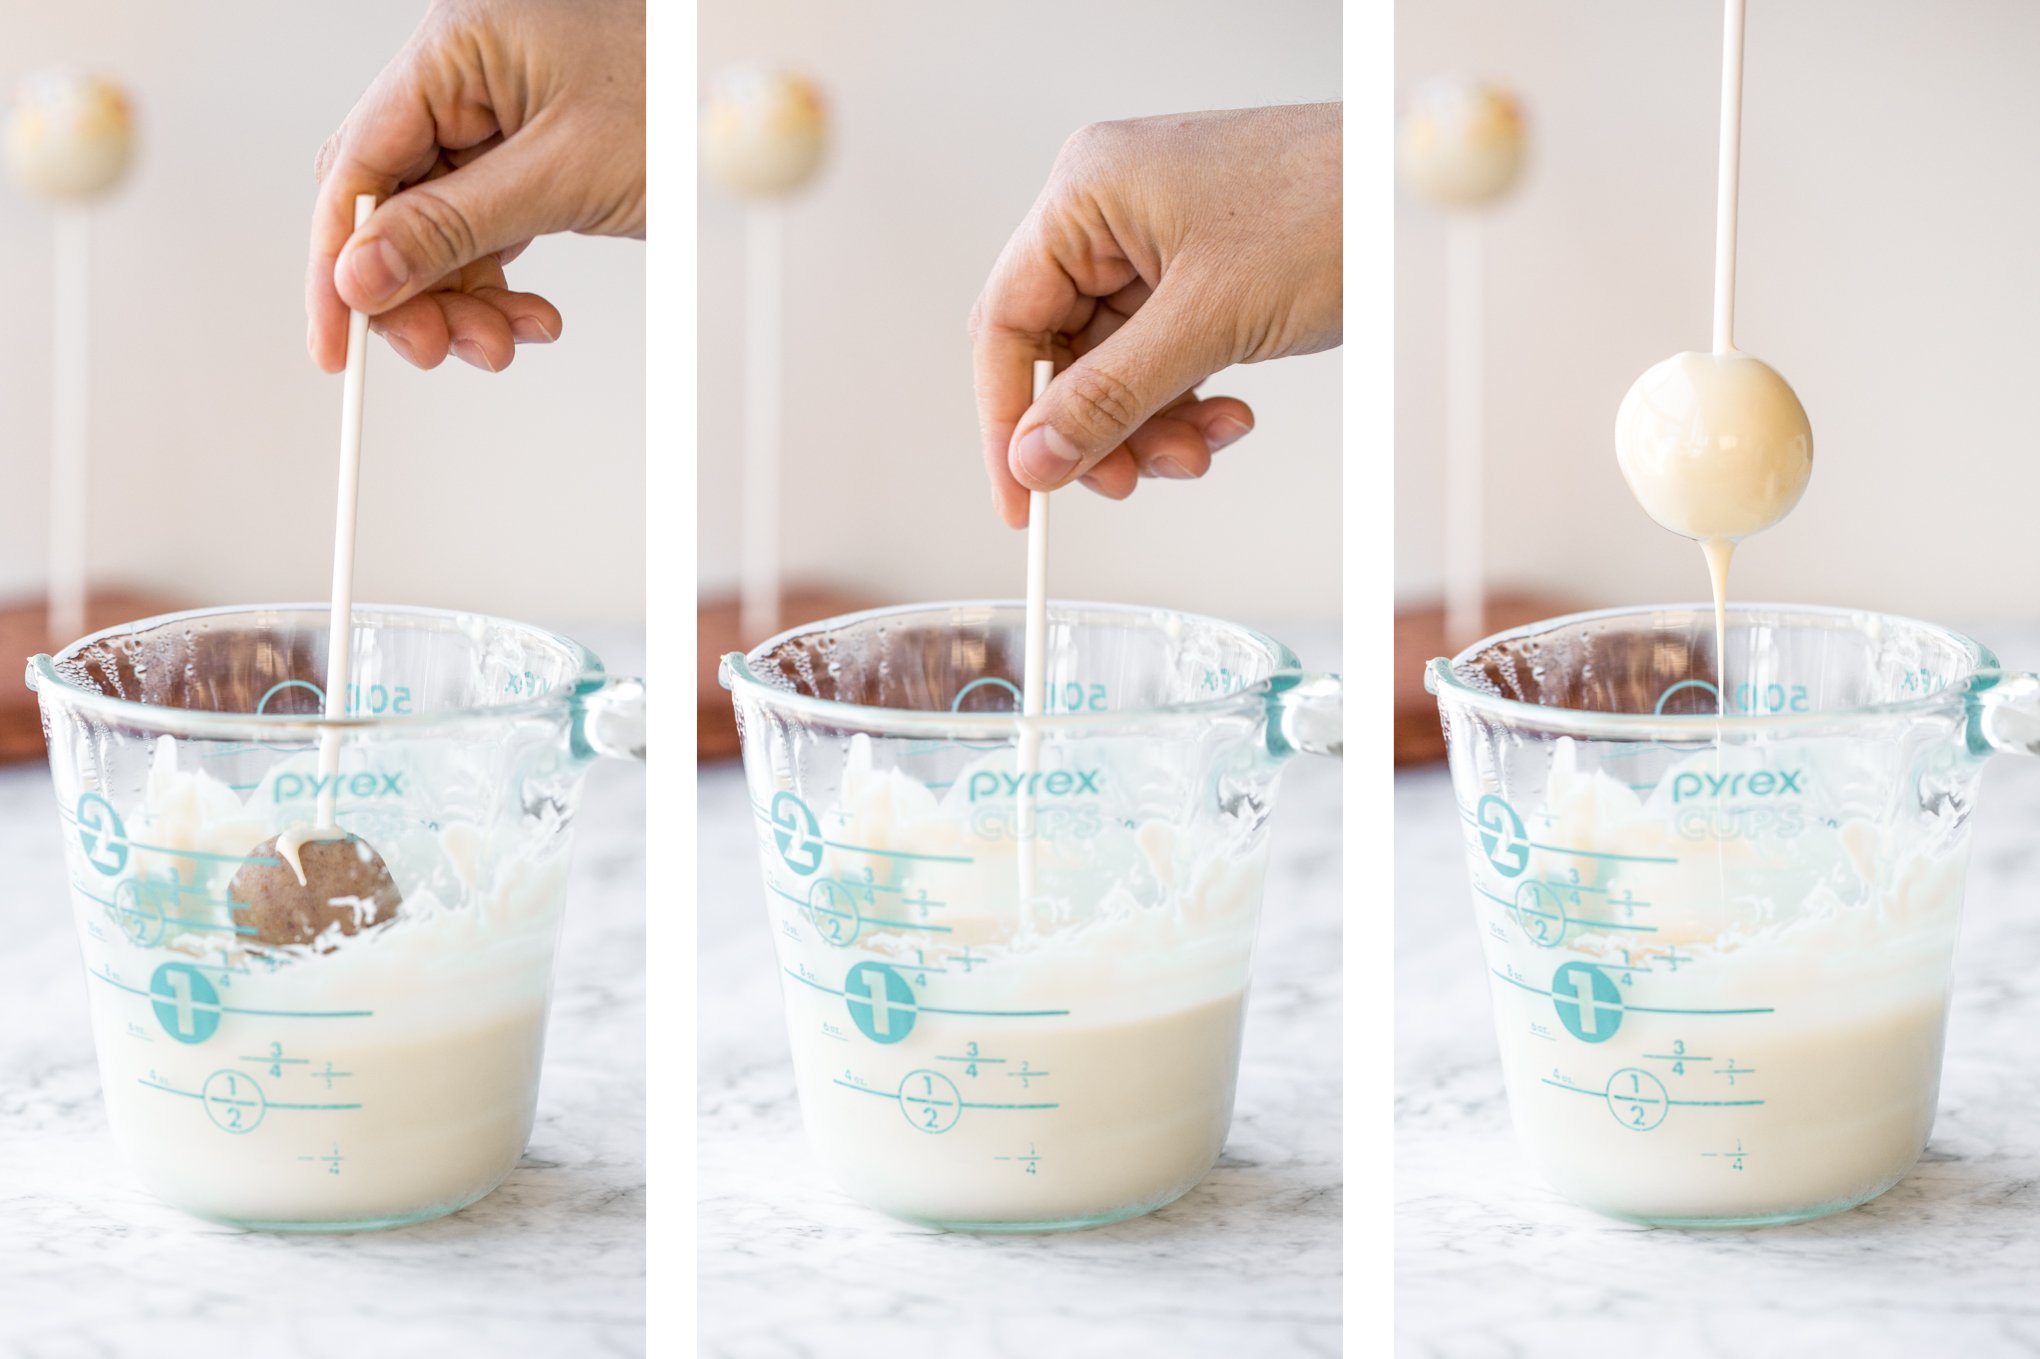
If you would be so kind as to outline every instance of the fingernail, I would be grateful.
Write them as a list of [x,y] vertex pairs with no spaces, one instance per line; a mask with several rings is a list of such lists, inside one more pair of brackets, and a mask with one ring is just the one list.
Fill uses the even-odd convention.
[[348,253],[348,264],[356,284],[369,305],[379,305],[394,296],[406,283],[410,275],[409,265],[388,240],[377,239],[363,243]]
[[1175,459],[1168,457],[1159,457],[1150,462],[1150,469],[1158,476],[1171,479],[1194,479],[1195,475],[1184,465]]
[[418,363],[413,349],[410,343],[401,336],[391,333],[386,333],[384,337],[387,343],[407,362],[416,367]]
[[545,344],[553,342],[558,337],[546,328],[543,323],[534,317],[519,317],[513,321],[511,326],[513,337],[518,344]]
[[1015,450],[1015,457],[1020,471],[1035,482],[1048,486],[1059,485],[1081,461],[1081,456],[1054,428],[1044,425],[1035,428],[1022,437]]
[[470,365],[492,373],[497,371],[483,350],[476,342],[464,339],[452,342],[451,349],[454,354]]
[[1208,427],[1207,436],[1211,451],[1216,452],[1236,442],[1252,431],[1252,426],[1231,416],[1220,416]]

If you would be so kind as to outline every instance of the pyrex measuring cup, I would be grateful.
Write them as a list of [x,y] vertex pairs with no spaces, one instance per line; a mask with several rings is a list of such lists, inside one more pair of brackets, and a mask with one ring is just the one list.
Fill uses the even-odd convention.
[[142,1185],[161,1200],[209,1219],[258,1228],[325,1230],[398,1225],[454,1211],[490,1192],[516,1164],[531,1130],[573,817],[594,754],[642,755],[642,685],[608,677],[585,647],[531,627],[470,614],[371,606],[354,609],[354,674],[338,776],[337,822],[380,852],[403,898],[395,919],[352,935],[291,946],[264,944],[235,913],[228,886],[254,846],[315,814],[328,620],[323,605],[180,612],[103,632],[29,664],[47,735],[106,1106],[117,1146]]
[[1287,755],[1339,750],[1339,682],[1302,674],[1288,649],[1244,628],[1172,612],[1094,604],[1056,604],[1049,615],[1048,716],[1029,721],[1041,744],[1029,768],[1017,748],[1023,605],[957,602],[869,612],[800,628],[723,662],[722,679],[734,694],[803,1116],[817,1157],[855,1198],[902,1218],[952,1227],[1003,1230],[1075,1228],[1133,1216],[1167,1204],[1199,1181],[1216,1159],[1228,1128],[1273,801]]
[[1982,759],[1994,750],[2040,750],[2040,679],[2002,674],[1984,647],[1940,628],[1880,614],[1790,606],[1752,606],[1728,612],[1726,716],[1718,712],[1713,610],[1695,606],[1610,611],[1562,618],[1492,637],[1426,672],[1444,720],[1514,1123],[1529,1157],[1561,1193],[1610,1216],[1665,1225],[1760,1225],[1815,1217],[1866,1202],[1904,1177],[1925,1145],[1934,1117],[1972,807]]

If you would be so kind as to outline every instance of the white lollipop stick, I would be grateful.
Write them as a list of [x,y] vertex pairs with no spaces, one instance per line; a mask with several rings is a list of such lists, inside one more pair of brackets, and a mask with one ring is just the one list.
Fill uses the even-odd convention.
[[[1027,537],[1027,570],[1024,655],[1023,660],[1023,716],[1040,716],[1044,711],[1044,680],[1046,656],[1048,532],[1050,496],[1045,491],[1030,492]],[[1033,364],[1033,400],[1039,401],[1053,378],[1053,361],[1039,360]]]
[[86,576],[89,343],[89,216],[84,206],[64,206],[57,211],[53,268],[54,330],[52,348],[52,454],[48,550],[47,623],[52,643],[68,642],[86,632],[87,582]]
[[[350,311],[340,431],[339,463],[324,711],[329,721],[346,717],[351,678],[352,612],[357,511],[365,383],[367,314]],[[317,768],[322,780],[318,797],[316,829],[324,831],[336,830],[335,787],[343,737],[339,728],[328,728],[322,735]],[[375,196],[364,194],[355,198],[355,231],[364,226],[376,205]]]
[[1713,353],[1733,353],[1732,332],[1736,258],[1740,136],[1745,0],[1725,0],[1715,271]]
[[[1047,643],[1049,493],[1036,491],[1030,493],[1027,538],[1027,571],[1023,655],[1022,712],[1018,752],[1022,785],[1018,806],[1021,909],[1027,910],[1034,896],[1034,846],[1035,812],[1032,774],[1038,769],[1040,733],[1028,719],[1042,716],[1045,710],[1045,678]],[[1038,401],[1053,379],[1054,368],[1051,360],[1037,360],[1033,366],[1033,399]]]
[[1454,649],[1479,639],[1484,633],[1484,541],[1483,394],[1484,374],[1483,231],[1480,218],[1472,212],[1454,211],[1446,217],[1446,435],[1445,628],[1448,645]]
[[752,202],[747,212],[745,361],[739,604],[739,625],[748,640],[757,641],[778,631],[780,602],[779,499],[781,436],[782,209],[775,199]]

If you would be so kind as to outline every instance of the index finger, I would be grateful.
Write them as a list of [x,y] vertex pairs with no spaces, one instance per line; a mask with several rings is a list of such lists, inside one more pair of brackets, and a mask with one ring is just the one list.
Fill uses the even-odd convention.
[[985,463],[998,513],[1009,526],[1020,527],[1027,522],[1028,493],[1008,469],[1008,451],[1016,425],[1032,403],[1031,361],[1047,356],[1056,330],[1080,299],[1075,284],[1042,244],[1033,215],[1004,248],[972,312],[972,352],[976,403]]
[[335,289],[334,272],[338,256],[354,232],[353,204],[357,196],[368,192],[383,201],[404,181],[425,174],[437,158],[438,141],[435,123],[421,98],[396,95],[399,68],[394,62],[364,95],[321,156],[321,179],[312,217],[306,282],[307,344],[313,361],[323,372],[337,372],[344,365],[348,309]]

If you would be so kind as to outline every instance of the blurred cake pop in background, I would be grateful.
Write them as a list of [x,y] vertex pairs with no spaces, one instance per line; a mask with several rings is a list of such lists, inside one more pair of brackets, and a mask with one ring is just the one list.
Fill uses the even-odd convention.
[[1518,180],[1524,159],[1525,145],[1522,113],[1514,96],[1494,85],[1465,79],[1433,79],[1418,87],[1403,117],[1398,137],[1398,156],[1405,183],[1438,207],[1463,209],[1485,205],[1503,196]]
[[36,195],[58,203],[76,203],[102,195],[117,185],[131,164],[135,122],[124,90],[111,80],[76,70],[58,69],[32,75],[19,87],[6,121],[4,142],[7,167],[19,184]]
[[746,196],[773,196],[788,193],[807,183],[821,166],[827,143],[826,115],[818,87],[798,74],[755,67],[738,67],[724,73],[710,84],[704,100],[701,123],[701,161],[709,176],[729,191]]

